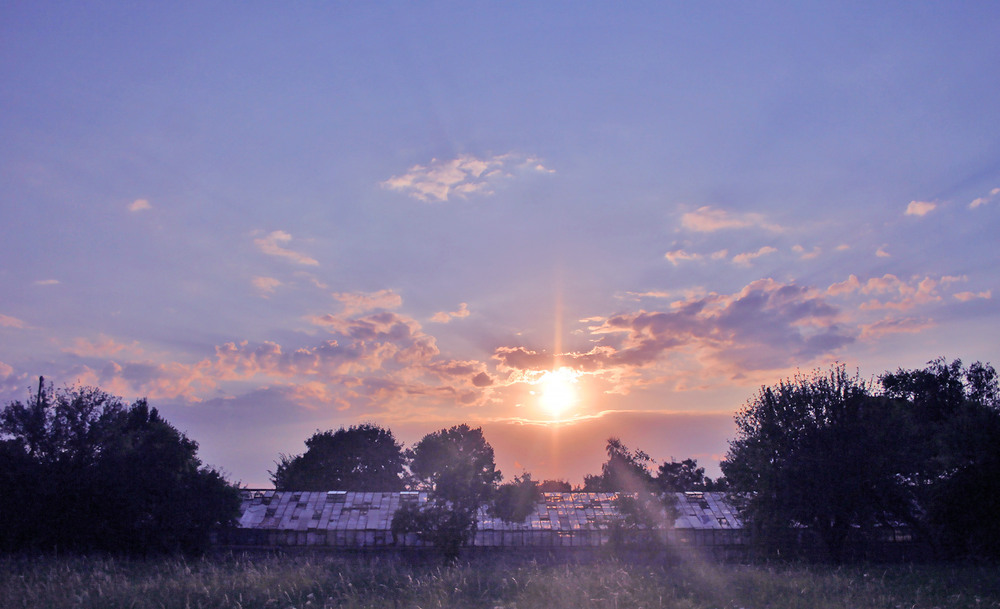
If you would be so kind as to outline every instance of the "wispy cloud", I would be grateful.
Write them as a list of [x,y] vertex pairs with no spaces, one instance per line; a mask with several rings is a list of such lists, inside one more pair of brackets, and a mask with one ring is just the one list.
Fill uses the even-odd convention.
[[458,310],[450,312],[444,311],[437,312],[432,316],[431,321],[437,323],[449,323],[452,319],[469,317],[470,313],[467,303],[463,302],[460,305]]
[[706,258],[713,260],[720,260],[725,259],[728,255],[728,250],[718,250],[707,255],[698,253],[691,253],[681,249],[666,252],[665,258],[675,266],[677,266],[682,262],[702,260]]
[[784,230],[781,226],[767,222],[764,216],[758,213],[744,213],[740,214],[728,212],[724,210],[712,208],[711,206],[703,206],[692,212],[682,214],[681,223],[683,228],[697,232],[714,232],[719,230],[753,228],[761,228],[769,231],[778,232]]
[[342,303],[344,308],[342,315],[352,315],[378,309],[396,309],[402,305],[402,297],[392,290],[385,289],[374,292],[356,292],[334,293],[333,298]]
[[984,299],[988,300],[991,299],[991,290],[984,290],[986,291],[976,292],[966,291],[953,294],[954,298],[959,300],[965,302],[977,299]]
[[875,253],[876,257],[885,258],[891,257],[891,255],[887,249],[887,245],[884,244],[878,248]]
[[909,202],[904,215],[921,217],[926,215],[937,208],[937,203],[925,201],[914,201]]
[[997,199],[1000,194],[1000,187],[991,189],[988,195],[974,199],[969,205],[969,209],[974,209],[992,202]]
[[0,314],[0,327],[8,327],[12,328],[23,329],[27,327],[25,322],[17,318],[8,315]]
[[288,249],[284,246],[292,240],[292,236],[284,231],[278,230],[270,233],[264,237],[254,239],[254,243],[261,252],[269,255],[285,259],[295,263],[304,265],[315,266],[319,264],[317,260],[305,254]]
[[75,338],[70,346],[63,348],[63,352],[87,358],[110,358],[125,355],[133,357],[141,356],[143,352],[138,342],[124,343],[104,334],[100,334],[95,338]]
[[257,276],[252,279],[252,284],[260,296],[266,298],[273,294],[276,290],[276,289],[282,285],[281,281],[275,278],[263,276]]
[[40,286],[45,286],[56,285],[60,284],[60,281],[56,279],[47,279],[43,280],[36,280],[33,285]]
[[[832,296],[845,296],[855,293],[871,298],[859,305],[859,309],[868,310],[891,309],[901,311],[911,309],[919,305],[942,300],[942,289],[952,284],[965,281],[965,277],[947,276],[936,277],[924,276],[916,276],[909,279],[902,279],[892,274],[886,274],[880,277],[873,277],[864,282],[860,281],[853,273],[847,280],[833,284],[827,288],[826,293]],[[970,299],[954,295],[960,300]],[[961,294],[972,294],[967,291]]]
[[732,260],[735,264],[743,266],[750,266],[753,261],[761,257],[777,252],[778,250],[771,246],[764,246],[753,252],[742,253],[734,256]]
[[817,258],[822,253],[822,249],[816,245],[811,250],[807,251],[802,245],[796,245],[791,249],[803,260],[809,260]]
[[153,209],[150,203],[147,199],[137,199],[128,205],[128,210],[131,212],[136,212]]
[[464,198],[473,194],[489,195],[493,193],[495,185],[502,180],[513,178],[517,172],[553,173],[544,166],[540,160],[534,157],[509,153],[482,159],[469,155],[462,155],[452,160],[442,160],[434,159],[427,165],[415,165],[404,174],[392,177],[380,184],[385,188],[397,191],[422,201],[433,202],[443,202],[455,197]]

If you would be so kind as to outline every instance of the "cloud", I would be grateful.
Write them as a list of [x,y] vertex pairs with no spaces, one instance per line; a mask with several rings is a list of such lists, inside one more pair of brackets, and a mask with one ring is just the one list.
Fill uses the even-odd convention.
[[87,358],[110,358],[125,354],[135,357],[144,353],[136,340],[129,344],[122,343],[102,333],[94,339],[80,338],[75,338],[71,346],[63,348],[63,352]]
[[978,293],[967,291],[957,293],[953,294],[953,297],[963,302],[965,302],[977,299],[991,299],[991,290],[986,290]]
[[252,284],[258,292],[260,296],[266,298],[275,292],[276,288],[282,285],[282,281],[271,277],[257,276],[252,279]]
[[989,194],[983,197],[979,197],[975,199],[970,203],[968,207],[972,209],[985,205],[994,201],[1000,193],[1000,188],[993,188],[989,193]]
[[357,292],[335,293],[331,296],[343,304],[344,308],[342,315],[351,315],[378,309],[394,309],[402,306],[402,299],[400,295],[391,290],[385,289],[375,292]]
[[769,246],[763,246],[756,251],[739,254],[733,257],[732,261],[736,264],[744,266],[751,266],[752,261],[763,256],[774,253],[778,251],[776,248]]
[[852,293],[861,289],[861,284],[857,276],[851,274],[847,280],[830,285],[827,289],[827,294],[834,296],[838,296]]
[[278,230],[270,233],[265,237],[254,239],[254,243],[261,252],[273,256],[283,258],[295,263],[304,265],[315,266],[319,264],[317,260],[304,254],[286,248],[283,246],[292,240],[292,236],[288,233],[284,231]]
[[769,231],[778,232],[784,230],[779,225],[768,223],[762,214],[756,213],[735,214],[708,206],[703,206],[692,212],[682,214],[681,223],[683,228],[697,232],[715,232],[721,230],[751,228],[762,228]]
[[493,195],[495,185],[500,181],[513,178],[516,171],[551,173],[538,159],[533,157],[509,153],[484,159],[480,159],[472,155],[462,155],[452,160],[443,160],[433,159],[427,166],[415,165],[402,175],[392,177],[381,183],[382,187],[428,202],[444,202],[455,196],[465,198],[472,194]]
[[470,314],[467,303],[460,303],[458,311],[448,312],[443,311],[435,313],[430,320],[436,323],[448,323],[455,318],[464,318],[469,316]]
[[801,260],[809,260],[817,258],[822,252],[820,247],[816,246],[810,251],[806,251],[802,245],[796,245],[792,248],[795,253],[799,254]]
[[866,295],[872,295],[877,297],[859,305],[862,310],[894,309],[900,311],[908,310],[920,305],[941,300],[941,294],[939,288],[964,279],[959,277],[944,276],[936,279],[928,276],[922,277],[914,277],[908,280],[904,280],[892,274],[886,274],[881,277],[871,278],[863,284],[858,283],[857,288],[860,293]]
[[933,322],[927,319],[902,318],[900,319],[888,319],[880,320],[874,323],[863,325],[861,329],[860,339],[866,341],[870,341],[878,339],[891,334],[906,333],[912,334],[921,332],[934,326]]
[[55,279],[48,279],[44,280],[36,280],[33,285],[39,286],[43,286],[56,285],[60,284],[60,281]]
[[145,199],[135,199],[128,207],[129,212],[137,212],[145,210],[153,209],[149,201]]
[[12,328],[23,329],[27,327],[25,322],[17,318],[8,315],[0,314],[0,327],[8,327]]
[[[622,313],[595,320],[587,329],[596,344],[588,350],[555,354],[520,346],[499,347],[493,354],[500,371],[508,373],[508,382],[531,382],[538,373],[556,365],[567,366],[584,374],[603,378],[612,386],[608,391],[627,392],[629,386],[663,382],[670,377],[678,384],[690,384],[692,375],[743,374],[749,371],[782,369],[828,355],[856,340],[857,330],[839,323],[840,310],[817,291],[791,283],[785,284],[766,279],[753,282],[737,293],[728,295],[712,293],[673,302],[667,309]],[[695,373],[678,372],[689,365],[696,369]]]
[[878,248],[876,252],[876,256],[882,258],[887,258],[892,256],[886,249],[887,245],[883,245]]
[[937,204],[933,202],[919,201],[914,200],[909,203],[905,212],[905,215],[910,216],[916,216],[921,217],[927,215],[937,207]]
[[699,254],[695,254],[689,253],[682,249],[678,249],[666,253],[664,257],[676,267],[682,261],[689,261],[700,260],[703,256]]

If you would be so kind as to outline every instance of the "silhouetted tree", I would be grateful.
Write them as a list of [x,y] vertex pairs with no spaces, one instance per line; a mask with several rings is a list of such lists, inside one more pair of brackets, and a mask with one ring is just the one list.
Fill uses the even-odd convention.
[[544,492],[572,492],[573,488],[569,482],[564,480],[543,480],[538,486],[539,491]]
[[318,491],[340,490],[384,492],[399,491],[404,488],[403,477],[405,458],[402,445],[397,443],[391,431],[372,424],[363,424],[331,431],[317,432],[305,442],[307,448],[306,453],[292,457],[281,455],[275,471],[270,474],[277,490]]
[[656,485],[662,492],[704,491],[711,481],[705,474],[704,468],[698,466],[696,459],[687,458],[682,461],[666,461],[660,465],[655,479]]
[[197,444],[175,429],[142,399],[126,407],[121,399],[94,388],[65,389],[56,391],[40,382],[39,391],[26,402],[12,401],[0,414],[0,470],[5,491],[0,496],[0,538],[8,549],[151,552],[204,549],[212,528],[231,523],[239,511],[239,491],[213,469],[203,467],[197,456]]
[[609,458],[602,466],[602,471],[600,475],[587,475],[584,479],[584,490],[594,492],[614,492],[619,491],[628,492],[649,491],[654,488],[652,475],[649,470],[653,461],[651,457],[641,450],[631,451],[616,436],[608,439],[606,449]]
[[848,374],[842,364],[825,373],[816,370],[811,376],[797,375],[772,387],[763,387],[736,416],[738,432],[721,467],[736,493],[732,494],[746,522],[755,530],[757,540],[767,548],[779,533],[803,524],[820,534],[833,560],[841,560],[849,532],[855,529],[862,531],[897,521],[916,523],[913,487],[909,482],[919,467],[905,448],[913,427],[909,413],[890,400],[874,396],[868,383]]
[[407,453],[410,458],[410,470],[420,487],[428,490],[429,500],[426,505],[399,512],[394,517],[393,532],[416,532],[442,550],[449,560],[457,557],[459,548],[472,539],[477,529],[477,511],[488,503],[503,475],[495,467],[493,448],[485,441],[481,429],[462,424],[426,435]]
[[530,473],[526,472],[516,478],[512,481],[500,485],[495,492],[491,508],[491,513],[507,522],[523,522],[535,510],[536,504],[541,498],[542,493],[537,482],[532,479]]
[[615,503],[619,516],[618,520],[611,524],[610,541],[613,548],[627,547],[637,542],[645,546],[662,541],[658,532],[672,526],[676,516],[676,503],[674,495],[661,493],[656,486],[649,468],[653,462],[652,458],[642,450],[632,451],[616,437],[612,437],[607,440],[606,450],[609,458],[602,466],[601,475],[587,475],[584,479],[584,492],[618,492]]
[[925,529],[943,552],[1000,557],[1000,500],[1000,390],[995,369],[990,365],[977,362],[966,368],[959,359],[950,362],[938,357],[921,370],[898,370],[880,377],[886,395],[907,405],[916,420],[915,432],[909,439],[909,452],[923,465],[912,481],[923,512]]

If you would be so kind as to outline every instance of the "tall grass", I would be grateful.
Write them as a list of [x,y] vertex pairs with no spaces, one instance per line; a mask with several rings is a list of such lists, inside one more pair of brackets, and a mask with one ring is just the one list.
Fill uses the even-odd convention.
[[104,558],[0,558],[0,608],[163,608],[413,608],[508,608],[512,609],[609,608],[747,609],[780,608],[826,609],[841,608],[862,609],[1000,607],[1000,568],[985,564],[828,567],[785,565],[741,566],[693,561],[670,565],[629,563],[613,560],[589,564],[540,563],[512,558],[479,558],[450,566],[422,565],[394,558],[317,556],[240,556],[188,561],[179,559],[123,560]]

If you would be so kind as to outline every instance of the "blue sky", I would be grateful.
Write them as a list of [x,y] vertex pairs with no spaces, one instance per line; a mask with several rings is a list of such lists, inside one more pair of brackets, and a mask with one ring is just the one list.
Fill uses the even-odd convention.
[[263,485],[279,453],[299,453],[312,431],[368,421],[388,426],[407,444],[438,428],[464,422],[483,426],[504,474],[579,480],[601,466],[604,438],[614,434],[658,459],[696,457],[714,473],[733,431],[732,415],[759,386],[840,361],[868,376],[941,357],[997,362],[1000,201],[1000,8],[994,3],[290,3],[11,3],[0,10],[0,398],[23,399],[40,374],[60,385],[95,385],[128,398],[145,396],[200,445],[203,458],[246,484]]

